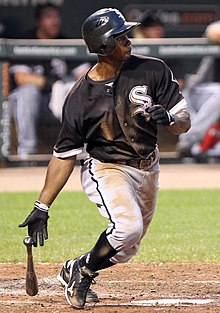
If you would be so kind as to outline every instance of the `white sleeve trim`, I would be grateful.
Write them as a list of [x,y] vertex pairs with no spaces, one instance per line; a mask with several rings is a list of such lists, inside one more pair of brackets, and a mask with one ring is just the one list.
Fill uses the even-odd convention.
[[187,103],[185,99],[183,99],[175,105],[170,111],[169,109],[169,113],[173,114],[177,114],[178,113],[184,109],[187,109]]
[[77,155],[81,153],[82,153],[83,149],[83,147],[81,148],[73,149],[68,151],[59,153],[53,150],[53,156],[57,157],[58,158],[64,158],[62,159]]

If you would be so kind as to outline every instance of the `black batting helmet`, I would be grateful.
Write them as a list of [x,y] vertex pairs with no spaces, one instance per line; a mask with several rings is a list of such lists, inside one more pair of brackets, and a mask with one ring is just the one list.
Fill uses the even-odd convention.
[[82,26],[82,36],[90,52],[105,56],[109,55],[115,51],[116,47],[116,43],[115,38],[125,34],[135,27],[141,23],[133,22],[127,22],[124,17],[119,10],[112,8],[106,8],[97,11],[88,17],[84,22]]

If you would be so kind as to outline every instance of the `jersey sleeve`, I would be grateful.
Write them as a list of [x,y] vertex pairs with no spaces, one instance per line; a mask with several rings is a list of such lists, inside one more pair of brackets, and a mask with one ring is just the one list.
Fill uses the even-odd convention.
[[66,99],[63,109],[63,116],[61,128],[59,135],[53,150],[53,156],[60,158],[65,158],[80,154],[83,150],[84,144],[83,139],[80,132],[80,128],[77,122],[77,118],[80,112],[77,109],[78,105],[73,103],[73,101],[70,94]]
[[155,75],[156,77],[156,104],[159,104],[166,108],[166,110],[170,111],[173,107],[180,103],[184,104],[185,102],[184,98],[179,88],[179,85],[173,74],[172,70],[163,62],[161,62],[161,67],[160,71],[156,71]]

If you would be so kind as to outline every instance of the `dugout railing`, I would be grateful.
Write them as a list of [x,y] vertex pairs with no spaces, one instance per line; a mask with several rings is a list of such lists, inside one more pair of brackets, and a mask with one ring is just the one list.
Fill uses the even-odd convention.
[[[49,60],[55,57],[60,57],[66,61],[95,62],[96,56],[89,53],[82,39],[48,40],[27,40],[5,39],[0,39],[0,116],[0,163],[3,167],[9,165],[19,160],[16,154],[12,154],[11,149],[13,134],[11,124],[11,115],[8,97],[10,90],[10,78],[9,69],[11,63],[18,62],[24,63],[39,60]],[[191,71],[195,62],[191,60],[198,60],[205,56],[220,57],[220,45],[213,44],[205,38],[164,38],[162,39],[132,39],[132,53],[156,57],[166,60],[175,59],[177,63],[181,60],[185,60],[186,73]],[[159,134],[159,145],[161,144],[162,157],[169,155],[175,158],[175,152],[173,148],[176,140],[169,137],[171,141],[170,145],[165,143],[164,137],[166,137],[166,132],[162,131]],[[51,156],[50,154],[41,153],[30,157],[29,161],[40,162],[47,162]]]

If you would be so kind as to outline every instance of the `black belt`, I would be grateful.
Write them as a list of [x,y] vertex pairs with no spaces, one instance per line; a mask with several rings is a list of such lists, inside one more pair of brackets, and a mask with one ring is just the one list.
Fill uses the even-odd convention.
[[100,162],[107,163],[111,163],[125,165],[133,167],[141,170],[145,170],[149,168],[149,167],[156,159],[156,154],[154,151],[148,158],[144,159],[136,159],[120,160],[102,161]]

